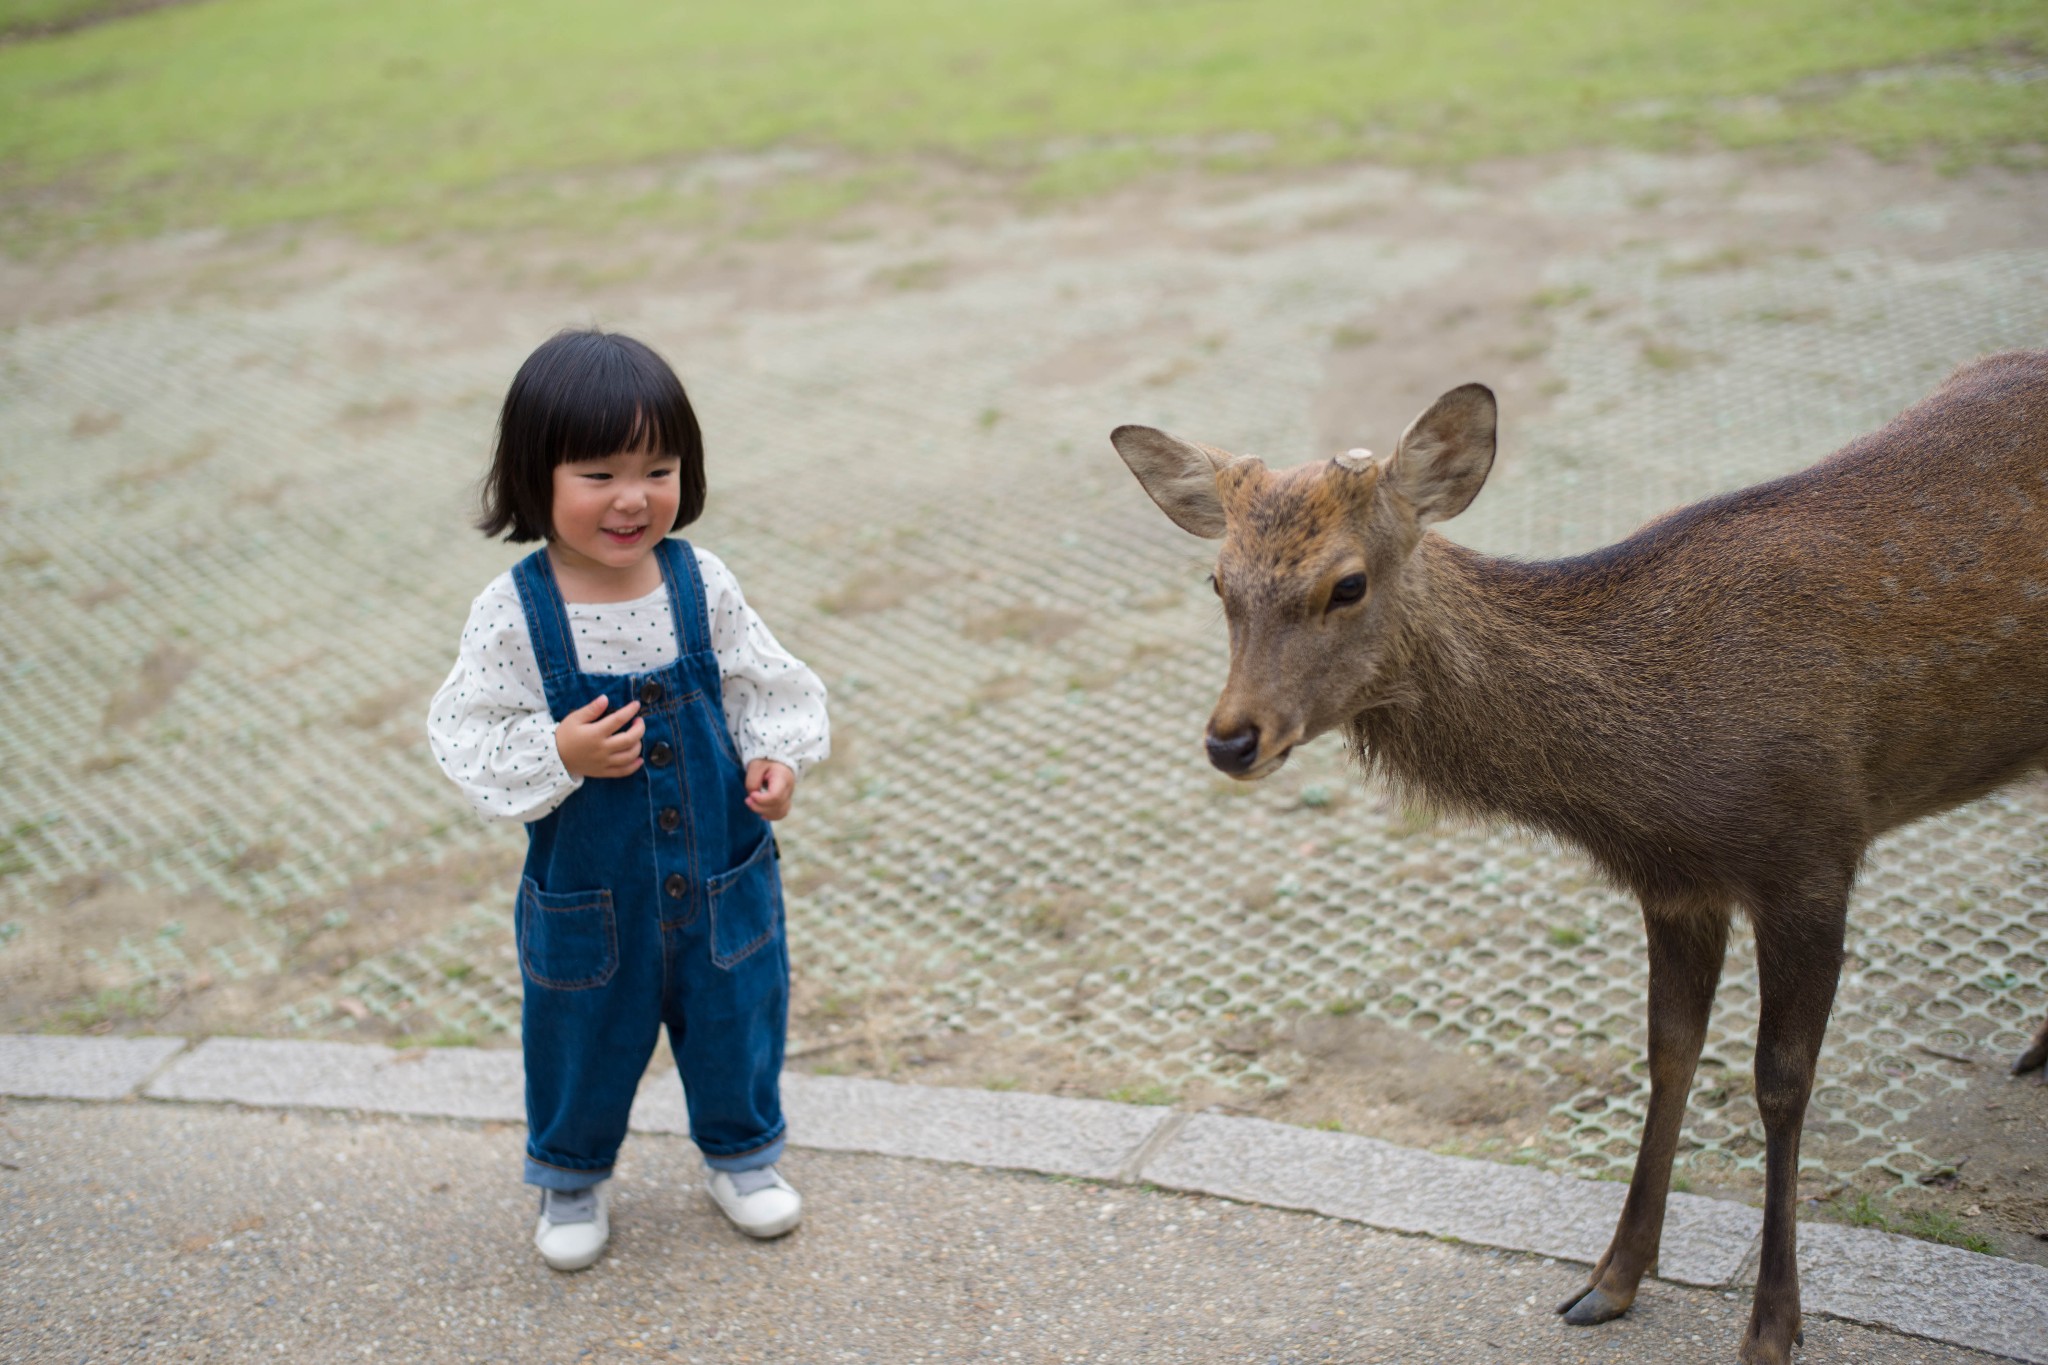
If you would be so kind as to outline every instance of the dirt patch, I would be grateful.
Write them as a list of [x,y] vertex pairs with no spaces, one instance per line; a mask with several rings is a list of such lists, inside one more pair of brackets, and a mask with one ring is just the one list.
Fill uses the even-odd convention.
[[1839,1220],[1861,1208],[1866,1221],[1912,1234],[1931,1230],[1947,1234],[1940,1239],[1965,1245],[1980,1237],[1989,1251],[2048,1266],[2048,1087],[2036,1074],[2017,1078],[2007,1074],[2008,1058],[1971,1064],[1967,1086],[1920,1109],[1907,1124],[1917,1149],[1939,1164],[1915,1186],[1900,1190],[1879,1187],[1877,1181],[1832,1192],[1818,1215]]
[[87,439],[118,430],[124,420],[121,414],[97,409],[89,409],[75,414],[69,431],[74,439]]
[[71,7],[71,12],[47,20],[0,24],[0,45],[50,37],[98,26],[163,8],[200,3],[202,0],[83,0]]
[[1022,673],[1008,672],[993,675],[977,687],[972,698],[975,703],[987,705],[997,704],[1029,694],[1035,690],[1038,684],[1030,675]]
[[163,483],[191,470],[217,453],[219,443],[217,435],[207,434],[193,439],[182,449],[169,457],[135,466],[127,466],[108,476],[102,483],[112,491]]
[[411,420],[419,413],[419,401],[409,396],[399,395],[376,400],[359,400],[347,404],[340,413],[338,424],[345,429],[360,431],[374,430]]
[[[273,1035],[289,1032],[276,1013],[284,1005],[324,991],[357,962],[419,940],[444,927],[467,906],[503,900],[508,905],[517,867],[516,852],[461,855],[430,869],[409,868],[360,882],[338,895],[308,899],[259,916],[206,896],[169,897],[142,893],[94,876],[75,879],[53,890],[45,910],[0,957],[0,1032],[159,1032]],[[373,1021],[347,1036],[369,1042],[414,1031],[412,1021]],[[276,859],[276,850],[258,846],[245,854],[251,867]],[[222,964],[216,950],[226,955],[234,970]]]
[[109,578],[96,586],[73,594],[72,599],[79,607],[89,610],[126,596],[132,591],[127,583],[119,579]]
[[169,642],[161,642],[140,663],[136,680],[128,687],[114,693],[107,704],[104,722],[109,728],[132,729],[164,707],[197,663],[196,655]]
[[962,632],[976,642],[989,643],[1002,639],[1029,644],[1041,648],[1050,647],[1081,629],[1086,623],[1086,618],[1077,613],[1046,609],[1025,605],[1016,605],[968,622]]
[[935,574],[894,567],[884,567],[862,571],[850,578],[837,589],[817,601],[819,610],[836,615],[862,615],[896,607],[914,595],[938,584],[942,579]]
[[418,687],[409,685],[384,689],[360,699],[341,714],[342,722],[356,729],[375,730],[401,717],[416,718],[426,713],[429,695]]
[[[939,1085],[1073,1095],[1248,1115],[1460,1153],[1511,1157],[1538,1147],[1551,1097],[1521,1072],[1426,1040],[1361,1015],[1304,1014],[1279,1022],[1259,1021],[1227,1026],[1215,1040],[1220,1051],[1261,1060],[1292,1077],[1286,1085],[1258,1095],[1202,1081],[1169,1086],[1132,1077],[1130,1070],[1088,1059],[1068,1044],[967,1030],[932,1030],[911,1022],[916,1001],[906,988],[848,994],[822,975],[793,981],[789,1065],[816,1074],[847,1074]],[[1072,934],[1091,909],[1087,898],[1072,892],[1033,903],[1026,920],[1032,932],[1057,939]]]

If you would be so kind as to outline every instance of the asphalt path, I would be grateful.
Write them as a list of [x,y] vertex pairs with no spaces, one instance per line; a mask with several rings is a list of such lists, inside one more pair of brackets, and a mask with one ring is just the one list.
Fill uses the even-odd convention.
[[[1582,1265],[1381,1232],[1339,1220],[1157,1190],[889,1157],[794,1151],[783,1168],[808,1198],[806,1224],[785,1240],[757,1245],[729,1229],[702,1193],[696,1149],[684,1138],[634,1134],[615,1182],[613,1249],[596,1269],[573,1276],[547,1271],[530,1245],[533,1199],[518,1182],[522,1126],[131,1101],[7,1101],[0,1123],[0,1360],[27,1362],[159,1360],[575,1361],[649,1358],[701,1362],[1430,1362],[1732,1362],[1749,1296],[1652,1282],[1628,1318],[1594,1329],[1564,1328],[1549,1309],[1583,1281]],[[1800,1365],[1947,1365],[1996,1357],[1809,1315]]]

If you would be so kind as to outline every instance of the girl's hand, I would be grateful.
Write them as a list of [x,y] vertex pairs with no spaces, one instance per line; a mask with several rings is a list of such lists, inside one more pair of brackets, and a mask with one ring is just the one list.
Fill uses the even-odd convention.
[[[555,733],[557,749],[566,769],[573,775],[586,778],[609,778],[629,776],[643,765],[639,744],[644,733],[644,719],[636,719],[641,704],[633,700],[611,715],[605,715],[610,703],[602,694],[584,706],[570,713],[558,726]],[[631,720],[630,728],[621,729]]]
[[788,766],[774,760],[757,759],[748,763],[746,771],[747,806],[766,820],[775,821],[784,818],[790,811],[796,783],[796,776]]

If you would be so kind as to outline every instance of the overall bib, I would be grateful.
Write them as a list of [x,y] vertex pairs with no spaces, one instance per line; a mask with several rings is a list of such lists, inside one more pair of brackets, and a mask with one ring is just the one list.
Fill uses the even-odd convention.
[[768,823],[745,806],[744,768],[727,729],[701,579],[688,543],[665,537],[656,548],[677,634],[678,658],[637,675],[580,672],[569,618],[544,549],[522,560],[513,570],[551,713],[557,722],[603,693],[612,712],[637,699],[644,719],[643,766],[627,778],[589,778],[551,814],[528,825],[529,847],[516,905],[515,927],[524,991],[522,1032],[529,1131],[525,1180],[568,1191],[608,1177],[625,1134],[632,1102],[663,1023],[684,1085],[692,1137],[714,1169],[743,1170],[773,1164],[784,1146],[779,1086],[785,1039],[788,973],[777,851]]

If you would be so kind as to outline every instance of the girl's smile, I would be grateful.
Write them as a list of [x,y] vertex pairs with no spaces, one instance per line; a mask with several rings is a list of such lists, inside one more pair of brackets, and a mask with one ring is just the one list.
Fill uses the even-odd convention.
[[652,554],[654,546],[675,524],[680,499],[677,456],[640,449],[559,464],[553,469],[550,552],[565,592],[580,601],[628,600],[652,590],[660,581],[659,567]]

